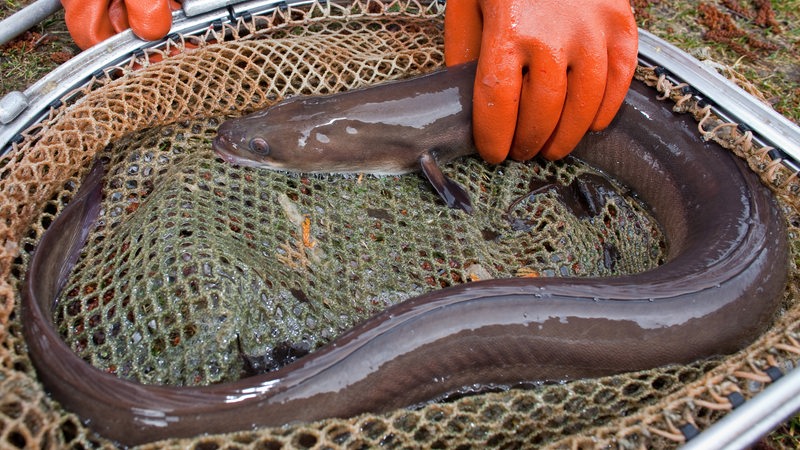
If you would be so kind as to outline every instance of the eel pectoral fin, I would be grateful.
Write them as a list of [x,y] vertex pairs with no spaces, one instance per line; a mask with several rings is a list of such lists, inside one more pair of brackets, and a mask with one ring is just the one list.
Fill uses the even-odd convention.
[[434,158],[429,152],[425,152],[420,156],[419,161],[422,171],[428,180],[447,205],[452,208],[459,208],[468,213],[472,213],[473,207],[469,195],[463,187],[442,173]]

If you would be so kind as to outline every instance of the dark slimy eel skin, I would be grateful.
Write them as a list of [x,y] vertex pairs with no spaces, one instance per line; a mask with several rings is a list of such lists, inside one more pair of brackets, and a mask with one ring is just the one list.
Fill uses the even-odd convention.
[[[88,365],[61,340],[51,320],[53,302],[85,238],[81,237],[97,218],[102,170],[94,169],[75,198],[44,234],[31,260],[23,288],[23,325],[29,352],[42,383],[64,407],[80,416],[93,430],[124,445],[332,417],[345,417],[415,405],[474,384],[505,385],[538,380],[569,380],[650,368],[671,363],[685,363],[712,355],[731,353],[747,345],[769,326],[780,303],[787,275],[787,238],[782,216],[770,193],[744,163],[714,144],[700,141],[691,118],[675,115],[645,88],[635,82],[615,122],[604,132],[588,134],[573,154],[617,178],[647,202],[664,229],[668,243],[667,263],[639,274],[605,278],[497,279],[464,284],[418,296],[395,306],[361,324],[323,348],[276,371],[225,384],[202,387],[147,386],[118,378]],[[418,122],[408,159],[394,156],[394,161],[410,161],[407,170],[413,170],[423,152],[443,162],[440,150],[449,139],[469,142],[469,108],[460,109],[453,129],[436,128],[437,121]],[[444,72],[392,86],[408,98],[423,96],[433,81],[445,79],[436,89],[458,96],[473,81],[469,73]],[[336,154],[340,167],[361,171],[379,148],[350,139],[348,159]],[[339,107],[344,118],[363,101],[341,96],[317,101],[326,111]],[[399,124],[390,118],[363,135],[377,139],[376,131],[389,136]],[[429,104],[410,101],[398,105],[397,113],[416,108],[428,114]]]
[[476,152],[472,139],[472,94],[476,63],[467,63],[446,70],[404,81],[386,83],[369,88],[322,97],[294,97],[261,111],[222,123],[212,145],[219,156],[233,164],[309,173],[349,173],[400,174],[421,170],[447,205],[472,212],[472,204],[465,190],[442,173],[437,164]]

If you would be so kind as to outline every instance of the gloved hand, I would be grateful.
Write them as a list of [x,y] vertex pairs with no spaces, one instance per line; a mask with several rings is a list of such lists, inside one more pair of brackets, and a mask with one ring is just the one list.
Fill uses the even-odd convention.
[[128,28],[132,28],[133,32],[139,37],[146,40],[155,40],[163,37],[170,31],[172,20],[171,11],[180,9],[180,2],[173,0],[60,0],[65,10],[65,19],[69,32],[78,46],[82,49],[86,49]]
[[637,63],[638,35],[629,0],[448,0],[445,18],[445,58],[448,66],[479,59],[475,84],[473,122],[475,142],[482,158],[491,163],[501,162],[508,157],[518,160],[527,160],[539,153],[550,160],[564,157],[572,150],[587,131],[603,129],[610,123],[624,99]]

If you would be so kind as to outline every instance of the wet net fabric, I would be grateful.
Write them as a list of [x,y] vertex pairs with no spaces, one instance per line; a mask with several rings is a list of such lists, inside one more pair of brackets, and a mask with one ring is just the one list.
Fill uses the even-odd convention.
[[635,202],[620,194],[611,197],[598,215],[580,218],[568,210],[555,187],[573,184],[592,171],[577,163],[484,165],[474,158],[449,165],[448,172],[471,192],[476,211],[471,215],[445,207],[421,177],[305,176],[231,166],[215,157],[209,146],[219,120],[213,119],[169,125],[126,136],[100,154],[109,158],[104,216],[54,313],[62,335],[74,350],[97,367],[141,382],[160,384],[207,384],[239,378],[245,358],[269,370],[324,344],[361,321],[392,304],[435,289],[473,280],[519,276],[603,276],[629,272],[657,265],[664,246],[658,227]]
[[[443,168],[472,194],[476,212],[472,217],[445,207],[418,174],[393,177],[288,174],[233,167],[214,157],[209,144],[222,120],[264,107],[289,95],[331,93],[430,71],[442,65],[441,6],[371,2],[281,9],[196,36],[177,37],[162,50],[146,53],[125,67],[113,69],[67,97],[0,162],[2,255],[0,378],[0,440],[11,447],[110,447],[44,394],[27,356],[18,316],[19,287],[29,255],[42,233],[69,201],[95,156],[108,158],[102,217],[60,298],[54,320],[65,341],[88,362],[119,376],[159,384],[207,384],[241,377],[245,354],[269,369],[319,347],[384,307],[436,288],[492,277],[605,275],[638,272],[659,263],[665,246],[656,223],[621,188],[595,217],[578,217],[554,188],[533,195],[534,187],[549,183],[565,187],[593,169],[577,162],[486,165],[469,156]],[[731,409],[728,394],[754,395],[764,386],[767,366],[790,368],[800,353],[795,260],[783,312],[770,332],[744,351],[730,357],[612,377],[473,396],[418,409],[163,443],[177,447],[216,448],[513,447],[532,444],[559,447],[609,445],[628,447],[677,445],[685,423],[701,428]],[[796,259],[798,182],[735,128],[719,121],[645,67],[636,76],[655,86],[679,108],[697,116],[701,132],[742,155],[775,191],[784,206]]]

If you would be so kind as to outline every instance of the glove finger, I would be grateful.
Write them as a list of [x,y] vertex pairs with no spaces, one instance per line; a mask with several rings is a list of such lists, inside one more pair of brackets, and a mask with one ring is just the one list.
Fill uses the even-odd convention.
[[561,117],[567,93],[567,67],[557,63],[553,55],[541,53],[534,53],[531,59],[532,63],[522,87],[520,108],[513,145],[510,155],[513,159],[524,161],[533,158],[542,148],[553,133]]
[[108,19],[107,13],[108,1],[97,1],[93,2],[83,1],[75,1],[61,0],[65,10],[65,21],[68,29],[75,43],[82,49],[87,49],[115,34],[112,24]]
[[445,37],[445,60],[447,67],[476,59],[480,53],[482,29],[482,18],[479,3],[475,0],[453,0],[448,2],[444,21]]
[[499,163],[506,159],[510,149],[516,127],[522,78],[521,66],[505,50],[497,53],[483,53],[479,60],[474,87],[473,102],[473,134],[476,146],[481,157],[489,163]]
[[592,123],[590,129],[598,131],[607,127],[616,115],[628,91],[637,64],[638,48],[638,40],[635,22],[631,19],[630,27],[621,35],[609,40],[608,61],[608,75],[605,93],[597,114]]
[[128,18],[132,31],[139,37],[146,40],[157,40],[167,35],[171,27],[172,21],[172,17],[168,1],[166,0],[126,0],[125,2],[128,12]]
[[111,0],[111,1],[108,7],[108,16],[114,30],[118,33],[129,28],[128,15],[124,0]]
[[[560,159],[570,153],[587,132],[597,114],[605,92],[607,71],[606,49],[602,48],[598,51],[592,51],[590,55],[602,55],[602,57],[580,57],[573,62],[567,75],[567,93],[562,114],[552,135],[542,149],[541,154],[546,158],[552,160]],[[594,38],[594,42],[602,43],[604,47],[604,42]]]

